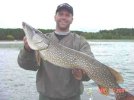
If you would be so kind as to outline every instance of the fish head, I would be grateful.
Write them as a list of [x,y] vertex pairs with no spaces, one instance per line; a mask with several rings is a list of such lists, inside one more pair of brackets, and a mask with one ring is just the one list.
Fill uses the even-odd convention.
[[49,44],[49,38],[44,34],[40,31],[36,29],[24,22],[22,22],[23,32],[24,30],[25,36],[26,34],[27,41],[31,49],[36,50],[42,50],[47,49],[47,48]]

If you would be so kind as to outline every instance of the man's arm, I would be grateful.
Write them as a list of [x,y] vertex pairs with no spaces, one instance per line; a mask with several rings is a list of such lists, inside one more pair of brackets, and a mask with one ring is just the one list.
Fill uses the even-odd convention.
[[27,42],[27,40],[25,36],[23,40],[24,42],[24,48],[21,50],[20,51],[18,57],[17,61],[18,59],[18,63],[20,67],[25,69],[28,70],[37,70],[39,67],[37,63],[35,52],[35,51],[30,48]]
[[87,54],[88,55],[94,58],[94,56],[92,52],[89,44],[86,40],[85,38],[81,37],[81,38],[80,51]]
[[[87,54],[88,55],[94,58],[94,56],[92,52],[89,44],[86,40],[85,38],[81,37],[80,51]],[[85,72],[83,72],[82,81],[89,81],[90,79]]]
[[[82,36],[80,39],[80,51],[87,54],[88,55],[94,58],[94,56],[92,52],[91,53],[91,49],[89,44]],[[73,69],[72,72],[74,77],[79,80],[85,81],[89,81],[90,79],[87,75],[84,70],[78,69]]]

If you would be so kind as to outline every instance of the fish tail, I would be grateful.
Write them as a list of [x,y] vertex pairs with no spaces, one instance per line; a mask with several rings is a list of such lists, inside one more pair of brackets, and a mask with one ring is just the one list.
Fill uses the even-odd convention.
[[116,100],[134,100],[134,96],[128,92],[126,91],[124,90],[126,89],[120,88],[119,89],[115,89],[113,90],[116,95]]

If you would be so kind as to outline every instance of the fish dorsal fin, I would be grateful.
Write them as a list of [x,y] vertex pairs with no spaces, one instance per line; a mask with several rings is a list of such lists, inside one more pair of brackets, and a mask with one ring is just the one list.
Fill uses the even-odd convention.
[[100,93],[106,96],[110,95],[109,94],[109,88],[101,86],[102,85],[98,85]]
[[124,80],[120,73],[113,69],[109,67],[108,67],[111,73],[115,76],[117,84],[118,83],[123,83],[124,81]]

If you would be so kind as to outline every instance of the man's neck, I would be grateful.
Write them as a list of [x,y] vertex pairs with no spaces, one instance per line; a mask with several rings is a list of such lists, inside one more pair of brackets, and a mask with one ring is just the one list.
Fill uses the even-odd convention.
[[67,29],[68,30],[62,30],[56,29],[55,32],[55,34],[62,35],[67,35],[71,32]]
[[55,34],[60,35],[67,35],[71,32],[70,31],[66,32],[63,32],[59,31],[61,32],[55,31]]

